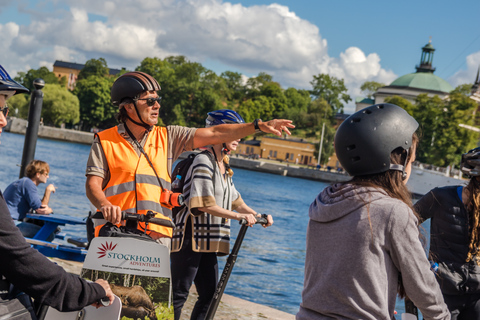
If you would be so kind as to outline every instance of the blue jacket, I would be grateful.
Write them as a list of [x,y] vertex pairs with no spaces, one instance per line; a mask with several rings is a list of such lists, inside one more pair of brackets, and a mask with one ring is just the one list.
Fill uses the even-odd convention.
[[27,177],[24,177],[20,179],[13,182],[5,189],[4,196],[6,202],[11,215],[13,219],[18,220],[23,220],[26,216],[30,209],[36,210],[42,205],[40,197],[38,193],[37,187],[31,179]]

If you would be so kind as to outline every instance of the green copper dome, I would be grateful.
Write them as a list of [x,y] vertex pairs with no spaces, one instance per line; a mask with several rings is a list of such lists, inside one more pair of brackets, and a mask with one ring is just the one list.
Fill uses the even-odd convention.
[[448,93],[454,89],[448,82],[432,73],[416,72],[418,73],[411,73],[400,77],[391,83],[390,86],[415,88],[425,90],[436,91]]

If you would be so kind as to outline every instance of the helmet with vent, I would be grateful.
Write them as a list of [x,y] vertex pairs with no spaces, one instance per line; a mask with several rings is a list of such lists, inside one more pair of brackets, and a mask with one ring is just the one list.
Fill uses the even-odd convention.
[[406,165],[391,164],[390,160],[391,154],[396,148],[402,148],[408,151],[412,144],[412,138],[419,125],[417,121],[412,117],[401,107],[391,104],[379,104],[370,106],[355,113],[350,116],[341,124],[336,133],[334,141],[336,154],[342,166],[351,176],[368,175],[380,173],[390,170],[396,170],[404,172]]
[[156,79],[149,75],[143,72],[134,71],[126,73],[120,76],[114,83],[111,90],[111,99],[113,104],[118,106],[123,101],[126,99],[133,99],[143,92],[148,91],[157,91],[162,89]]
[[206,126],[207,128],[213,126],[223,124],[241,123],[245,123],[244,119],[236,112],[232,110],[224,109],[220,109],[222,110],[218,110],[210,112],[209,111],[206,121]]

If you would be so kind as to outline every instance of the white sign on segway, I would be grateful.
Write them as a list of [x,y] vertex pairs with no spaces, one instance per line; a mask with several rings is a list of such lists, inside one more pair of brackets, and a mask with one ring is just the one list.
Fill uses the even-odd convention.
[[101,278],[106,280],[110,283],[112,290],[120,299],[122,303],[122,309],[121,316],[130,319],[144,319],[146,315],[150,320],[165,319],[173,319],[173,311],[171,289],[170,262],[169,251],[167,247],[156,242],[123,237],[97,237],[92,240],[82,269],[81,276],[86,279],[93,281]]
[[168,248],[152,241],[146,241],[129,238],[114,237],[106,238],[99,237],[92,240],[90,247],[83,266],[84,269],[91,269],[99,271],[115,272],[140,276],[159,277],[163,277],[170,278],[170,261]]

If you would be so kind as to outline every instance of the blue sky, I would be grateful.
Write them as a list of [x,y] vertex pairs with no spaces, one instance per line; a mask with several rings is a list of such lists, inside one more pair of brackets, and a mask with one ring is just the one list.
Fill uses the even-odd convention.
[[[431,39],[435,50],[433,64],[436,69],[435,73],[455,86],[473,82],[480,64],[480,32],[479,23],[480,1],[467,0],[454,4],[449,0],[388,2],[384,1],[256,0],[225,1],[217,0],[192,0],[186,1],[164,0],[113,0],[107,1],[79,0],[1,0],[0,5],[0,31],[2,42],[0,63],[12,74],[46,65],[51,71],[55,60],[83,63],[90,58],[106,58],[109,67],[133,69],[146,57],[164,57],[172,55],[185,55],[189,60],[199,62],[218,74],[227,70],[240,72],[249,78],[265,71],[284,87],[309,88],[314,75],[325,73],[344,79],[352,98],[363,95],[359,88],[363,82],[373,80],[388,84],[400,76],[415,71],[415,67],[420,61],[421,48]],[[354,109],[351,102],[346,108],[347,113]]]

